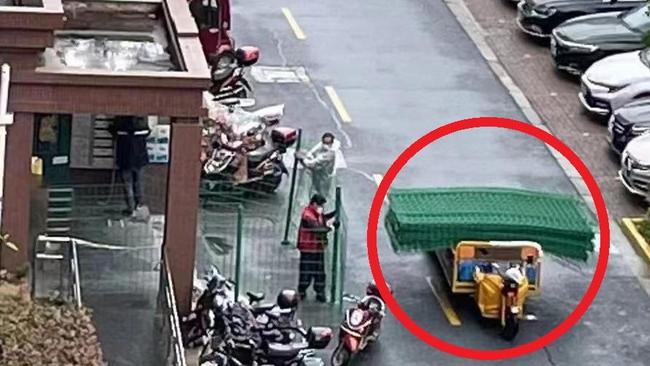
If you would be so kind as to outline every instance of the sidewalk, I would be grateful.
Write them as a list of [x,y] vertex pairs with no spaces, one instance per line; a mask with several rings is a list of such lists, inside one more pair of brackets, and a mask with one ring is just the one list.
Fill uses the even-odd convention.
[[[92,310],[94,323],[96,327],[105,360],[111,366],[160,366],[159,353],[156,348],[161,336],[155,322],[159,284],[161,249],[164,224],[164,217],[153,216],[148,223],[133,223],[126,220],[98,219],[82,221],[83,215],[79,215],[72,233],[73,237],[89,241],[99,246],[78,245],[77,249],[78,253],[82,303]],[[39,276],[37,284],[37,296],[46,297],[50,295],[50,291],[57,288],[59,280],[59,263],[44,263],[44,267],[36,266]]]

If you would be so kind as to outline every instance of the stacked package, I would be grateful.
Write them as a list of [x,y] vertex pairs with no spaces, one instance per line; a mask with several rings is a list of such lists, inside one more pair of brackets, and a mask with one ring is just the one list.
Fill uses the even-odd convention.
[[575,197],[563,195],[505,188],[436,188],[432,189],[394,189],[389,194],[390,207],[385,219],[385,224],[395,252],[416,251],[423,252],[451,248],[461,241],[469,240],[484,241],[533,241],[541,244],[545,252],[558,256],[582,260],[586,260],[590,252],[594,251],[595,220],[583,201]]

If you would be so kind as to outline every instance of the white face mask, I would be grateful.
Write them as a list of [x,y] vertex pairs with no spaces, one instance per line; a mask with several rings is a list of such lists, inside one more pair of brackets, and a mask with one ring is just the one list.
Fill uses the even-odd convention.
[[316,211],[320,214],[322,214],[324,212],[324,208],[319,206],[319,207],[316,208]]

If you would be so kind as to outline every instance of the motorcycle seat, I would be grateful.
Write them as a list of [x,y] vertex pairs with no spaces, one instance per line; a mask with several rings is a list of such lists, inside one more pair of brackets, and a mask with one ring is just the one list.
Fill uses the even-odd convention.
[[265,298],[265,294],[262,292],[250,292],[250,291],[246,293],[248,297],[251,302],[257,302],[261,301]]
[[268,353],[270,357],[274,357],[286,359],[290,359],[295,357],[299,355],[301,351],[309,348],[308,343],[304,342],[298,343],[292,343],[288,344],[276,343],[268,343]]

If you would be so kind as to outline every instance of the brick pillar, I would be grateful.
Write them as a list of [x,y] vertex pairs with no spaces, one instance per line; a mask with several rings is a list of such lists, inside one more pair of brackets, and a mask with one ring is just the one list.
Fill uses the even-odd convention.
[[34,119],[34,115],[30,113],[14,113],[14,123],[7,130],[7,138],[4,183],[4,195],[2,207],[2,231],[10,234],[10,240],[18,246],[21,251],[15,252],[5,247],[2,251],[2,266],[12,271],[20,268],[29,263],[29,255],[32,245],[29,240],[31,173],[31,163]]
[[164,247],[166,251],[171,274],[174,285],[178,308],[181,315],[185,315],[190,311],[197,232],[197,223],[199,207],[200,163],[200,145],[201,131],[198,119],[184,118],[177,118],[172,120],[169,169],[168,176]]

